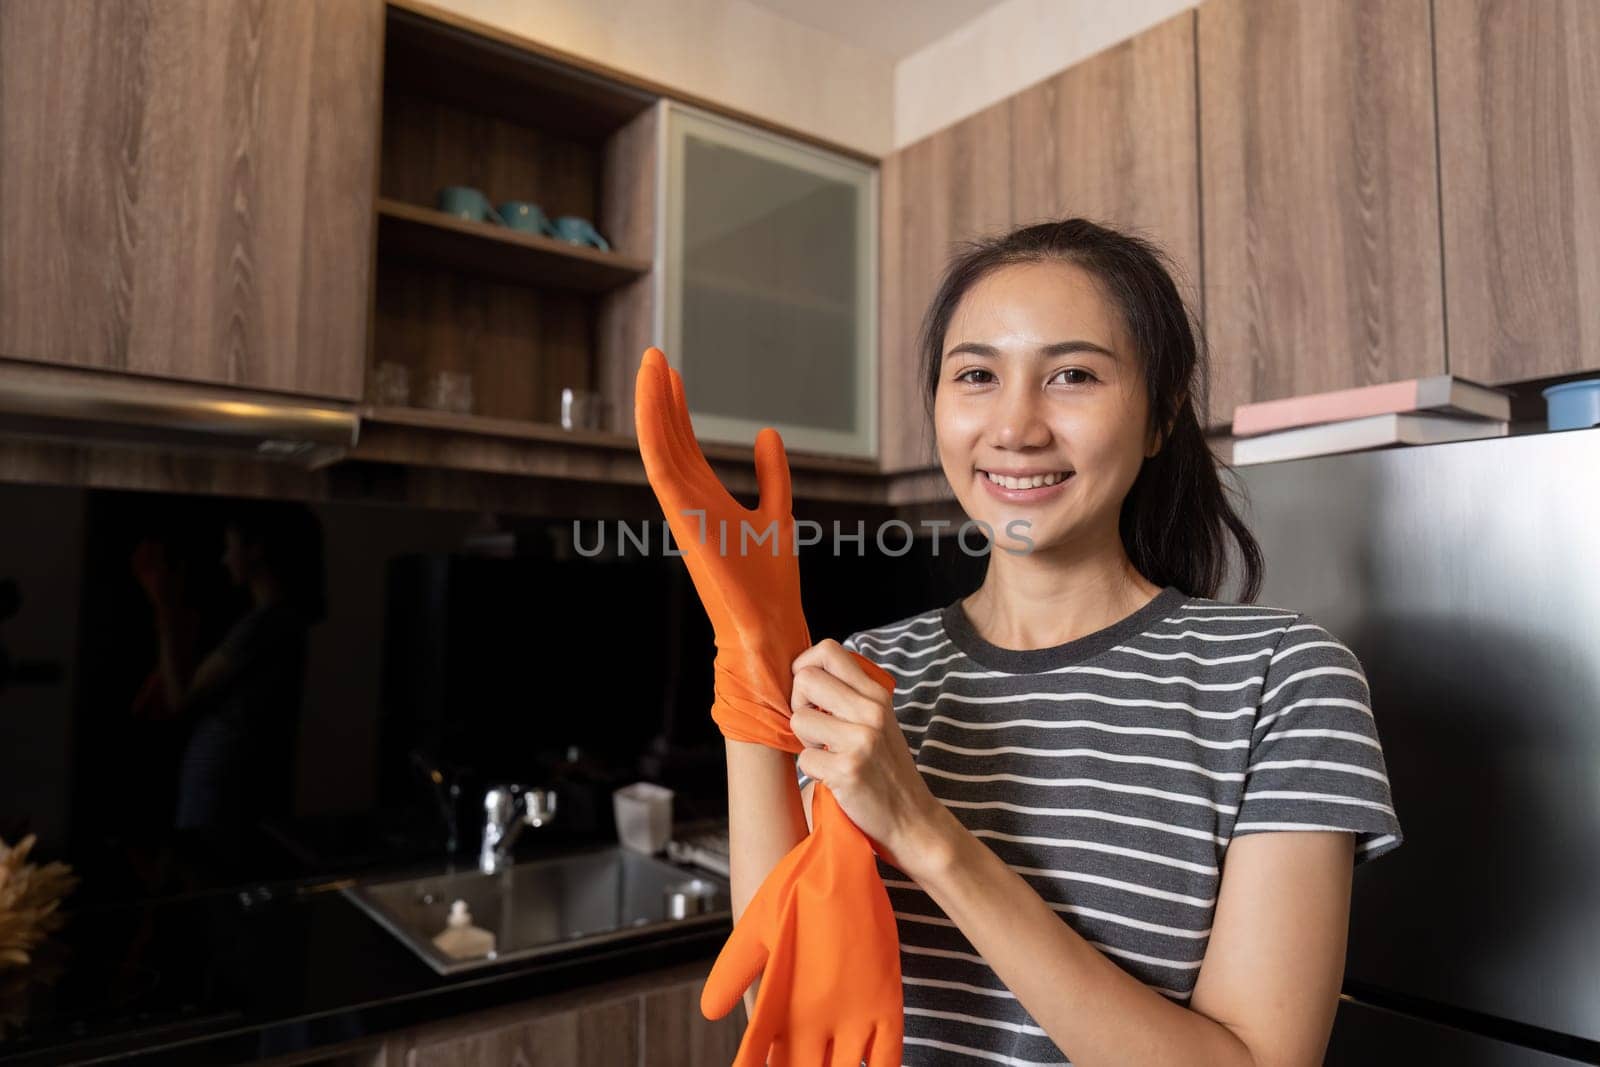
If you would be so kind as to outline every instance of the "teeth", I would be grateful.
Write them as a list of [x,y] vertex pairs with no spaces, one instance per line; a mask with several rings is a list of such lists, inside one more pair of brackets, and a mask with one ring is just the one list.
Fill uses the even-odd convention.
[[1026,477],[1013,477],[1001,475],[990,472],[984,472],[987,478],[994,483],[1008,489],[1026,489],[1052,485],[1064,480],[1070,472],[1063,471]]

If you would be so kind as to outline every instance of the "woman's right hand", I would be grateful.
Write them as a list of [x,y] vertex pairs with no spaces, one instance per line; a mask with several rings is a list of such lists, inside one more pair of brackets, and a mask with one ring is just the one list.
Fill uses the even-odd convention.
[[135,578],[152,603],[159,607],[171,606],[177,599],[180,583],[179,574],[169,565],[164,544],[157,539],[145,538],[136,547],[131,558],[131,568]]

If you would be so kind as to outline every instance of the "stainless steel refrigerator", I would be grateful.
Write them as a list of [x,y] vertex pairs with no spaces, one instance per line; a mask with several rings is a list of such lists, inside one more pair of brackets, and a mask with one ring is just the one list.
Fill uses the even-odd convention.
[[1356,871],[1345,989],[1326,1063],[1528,1067],[1600,1062],[1600,428],[1328,456],[1240,468],[1236,482],[1249,496],[1244,509],[1267,557],[1267,577],[1260,601],[1310,613],[1350,646],[1366,669],[1405,843]]

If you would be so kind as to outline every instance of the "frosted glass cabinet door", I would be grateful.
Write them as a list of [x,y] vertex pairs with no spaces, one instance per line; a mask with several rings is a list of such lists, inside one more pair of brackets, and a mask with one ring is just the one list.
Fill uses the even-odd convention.
[[877,169],[683,105],[667,104],[664,254],[658,335],[671,364],[681,372],[697,435],[703,440],[749,444],[764,425],[777,427],[790,450],[872,457],[876,455],[876,382]]

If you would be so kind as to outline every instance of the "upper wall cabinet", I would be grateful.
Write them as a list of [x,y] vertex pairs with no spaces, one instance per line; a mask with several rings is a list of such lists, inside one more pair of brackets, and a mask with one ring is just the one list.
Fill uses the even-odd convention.
[[1428,0],[1342,0],[1336,3],[1298,3],[1291,0],[1208,0],[1198,10],[1205,312],[1215,371],[1210,423],[1229,424],[1236,404],[1445,372],[1445,360]]
[[883,165],[882,383],[883,466],[895,472],[936,465],[924,412],[918,334],[947,262],[961,241],[1003,233],[1015,225],[1075,216],[1141,231],[1161,245],[1177,265],[1184,295],[1198,304],[1199,218],[1194,86],[1194,16],[1187,12],[888,157]]
[[917,346],[919,328],[949,257],[957,243],[1008,229],[1012,221],[1010,103],[1003,101],[884,158],[882,165],[882,260],[880,336],[881,439],[880,462],[885,471],[896,472],[936,466],[925,416]]
[[1180,291],[1199,313],[1198,279],[1200,235],[1196,122],[1194,13],[1186,12],[1012,97],[1011,167],[1013,211],[1016,224],[1078,216],[1143,233],[1158,244],[1178,267]]
[[1600,367],[1600,256],[1600,82],[1595,79],[1593,57],[1600,48],[1600,5],[1591,0],[1439,0],[1435,11],[1445,273],[1451,371],[1488,383],[1554,376]]
[[682,372],[696,431],[703,440],[748,445],[763,426],[777,427],[791,450],[864,457],[876,454],[877,174],[869,165],[675,102],[666,106],[665,245],[661,338],[668,360]]
[[360,396],[366,345],[383,18],[382,0],[272,0],[180,0],[154,5],[113,0],[5,0],[0,5],[0,346],[0,356],[348,399]]

